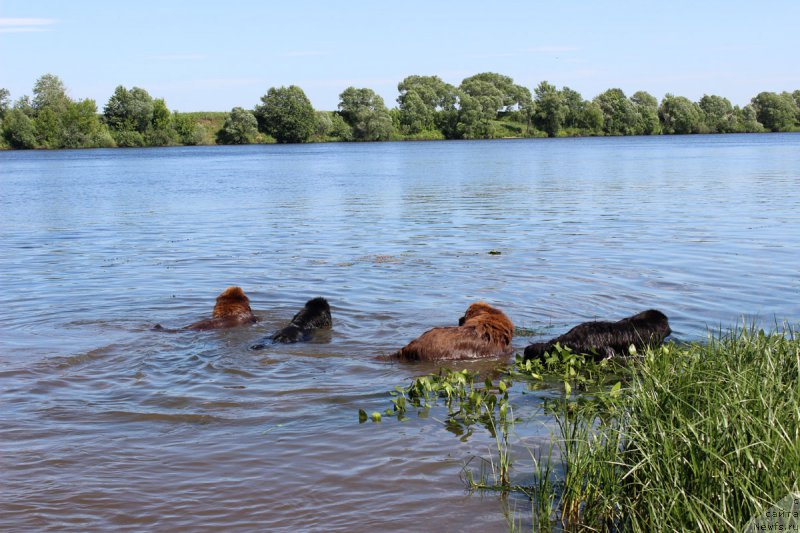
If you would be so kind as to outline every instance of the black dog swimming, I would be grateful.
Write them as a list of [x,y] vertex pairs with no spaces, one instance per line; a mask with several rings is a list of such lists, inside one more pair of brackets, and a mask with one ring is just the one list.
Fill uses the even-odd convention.
[[660,345],[667,336],[671,334],[667,316],[660,311],[651,309],[615,322],[605,321],[593,321],[580,324],[562,335],[546,342],[532,344],[524,349],[524,359],[535,359],[542,358],[546,352],[550,352],[557,343],[564,347],[570,348],[573,353],[595,354],[595,359],[599,360],[617,355],[627,355],[631,344],[640,352],[647,347]]
[[[309,340],[315,329],[332,328],[332,321],[329,304],[325,298],[318,297],[310,300],[304,306],[292,319],[289,325],[273,334],[271,337],[272,342],[283,343],[292,343]],[[264,340],[261,343],[251,346],[251,349],[258,350],[265,348]]]

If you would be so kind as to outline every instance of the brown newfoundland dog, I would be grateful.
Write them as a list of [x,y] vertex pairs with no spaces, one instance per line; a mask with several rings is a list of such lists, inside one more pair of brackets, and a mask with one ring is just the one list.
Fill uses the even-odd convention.
[[[217,298],[215,306],[213,310],[212,318],[202,320],[181,328],[183,330],[205,330],[227,328],[255,323],[258,319],[253,313],[250,307],[248,298],[240,287],[236,286],[226,288]],[[179,331],[177,330],[168,330],[157,324],[154,329],[166,331]]]
[[564,334],[548,341],[529,345],[524,352],[525,359],[540,359],[558,343],[563,347],[569,347],[573,353],[594,354],[596,361],[618,355],[627,355],[631,344],[640,352],[647,347],[660,345],[671,332],[667,316],[660,311],[651,309],[615,322],[603,321],[595,321],[579,324]]
[[471,304],[459,322],[459,326],[432,328],[397,352],[389,356],[390,359],[398,359],[408,361],[432,361],[485,358],[505,356],[512,353],[511,343],[514,330],[511,320],[501,311],[483,302],[479,302]]

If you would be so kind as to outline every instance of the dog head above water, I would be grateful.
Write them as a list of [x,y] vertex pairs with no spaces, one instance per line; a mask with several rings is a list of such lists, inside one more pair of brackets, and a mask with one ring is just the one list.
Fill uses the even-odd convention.
[[498,317],[505,317],[505,315],[499,310],[484,302],[479,301],[470,305],[463,316],[459,318],[458,325],[463,326],[468,321],[482,315],[491,316],[489,315],[494,315]]
[[663,312],[654,309],[650,309],[620,320],[620,322],[629,322],[636,325],[639,330],[649,333],[653,343],[658,344],[662,342],[667,337],[672,333],[667,316]]
[[289,325],[275,333],[271,338],[273,342],[290,343],[309,340],[316,329],[328,329],[332,327],[332,321],[330,307],[326,299],[321,297],[317,297],[308,301],[305,305],[292,319]]
[[213,311],[212,318],[223,318],[247,314],[253,314],[249,304],[249,299],[241,288],[237,286],[231,286],[224,290],[216,299],[216,303]]
[[216,299],[216,303],[212,314],[212,318],[197,322],[185,327],[184,329],[201,330],[228,328],[256,322],[257,320],[251,309],[248,298],[240,287],[236,286],[231,286],[224,290]]

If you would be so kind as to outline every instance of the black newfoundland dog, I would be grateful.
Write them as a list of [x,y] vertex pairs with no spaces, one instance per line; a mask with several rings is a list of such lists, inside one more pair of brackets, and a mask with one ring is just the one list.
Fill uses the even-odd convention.
[[[273,334],[270,339],[272,342],[283,343],[292,343],[309,340],[315,329],[332,328],[332,321],[329,304],[325,298],[319,297],[310,300],[304,306],[292,319],[289,325]],[[266,338],[262,342],[251,346],[251,349],[258,350],[265,348]]]
[[667,316],[660,311],[651,309],[615,322],[605,321],[593,321],[580,324],[562,335],[545,342],[532,344],[524,349],[524,359],[536,359],[543,358],[546,352],[550,352],[557,343],[564,347],[570,348],[573,353],[594,354],[596,361],[618,355],[627,355],[631,344],[640,352],[647,347],[660,345],[667,336],[671,334]]

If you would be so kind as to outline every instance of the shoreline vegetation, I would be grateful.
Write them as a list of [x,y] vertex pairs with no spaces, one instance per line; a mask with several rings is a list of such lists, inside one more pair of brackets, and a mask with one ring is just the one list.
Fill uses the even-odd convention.
[[32,98],[26,95],[12,102],[9,90],[0,87],[0,149],[43,149],[364,141],[436,140],[723,133],[800,132],[800,92],[761,92],[743,107],[735,106],[723,96],[705,95],[697,102],[667,93],[661,100],[641,90],[628,97],[620,88],[609,89],[590,100],[566,86],[559,89],[545,81],[532,90],[516,84],[507,76],[487,71],[464,79],[457,88],[435,76],[410,75],[398,84],[397,106],[390,109],[372,89],[350,87],[341,92],[337,111],[315,110],[300,86],[272,87],[251,110],[235,106],[230,112],[171,112],[163,98],[154,98],[143,88],[118,86],[101,111],[92,99],[73,100],[60,77],[46,73],[35,82]]
[[[440,423],[462,440],[484,427],[497,442],[489,458],[474,457],[465,464],[460,475],[468,490],[504,494],[514,493],[527,498],[533,531],[721,531],[762,530],[777,522],[768,511],[789,497],[800,498],[800,340],[788,325],[769,333],[747,325],[709,335],[708,341],[682,345],[670,343],[631,358],[627,363],[600,362],[558,347],[542,361],[526,361],[519,355],[514,363],[482,382],[476,372],[441,369],[439,374],[417,377],[409,386],[395,388],[383,417],[401,422],[413,415]],[[552,417],[555,422],[549,443],[532,450],[515,434],[514,424],[524,424],[543,416]],[[531,410],[531,390],[558,391],[546,394],[538,410]],[[519,505],[508,519],[510,530],[523,530]],[[381,412],[372,413],[372,422],[381,422]],[[358,413],[361,423],[368,420],[365,410]],[[792,519],[798,523],[796,502]]]

